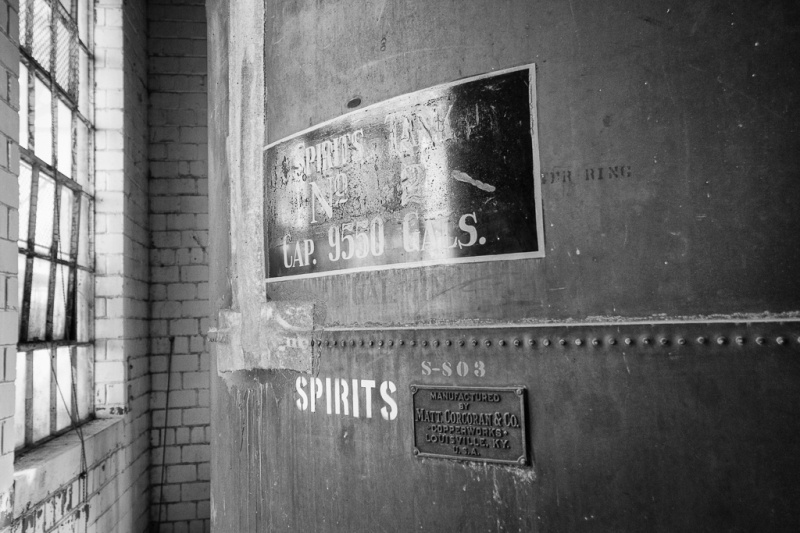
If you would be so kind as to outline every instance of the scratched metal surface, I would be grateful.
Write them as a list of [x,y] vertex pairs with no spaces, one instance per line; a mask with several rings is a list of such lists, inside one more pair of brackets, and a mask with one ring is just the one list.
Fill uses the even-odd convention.
[[[366,105],[457,78],[530,62],[537,63],[546,255],[545,259],[428,268],[274,283],[267,287],[271,299],[316,301],[318,326],[506,322],[798,312],[800,279],[797,275],[798,183],[798,58],[797,7],[791,2],[706,1],[665,3],[654,0],[469,2],[267,1],[265,22],[266,138],[261,146],[232,142],[255,129],[248,120],[258,106],[236,85],[227,93],[228,76],[248,80],[253,64],[226,64],[229,35],[242,49],[261,38],[227,28],[228,3],[209,1],[209,31],[216,68],[210,69],[214,129],[210,127],[212,205],[212,307],[230,307],[232,291],[259,293],[246,277],[261,261],[241,261],[260,238],[234,232],[230,258],[229,164],[251,161],[262,145],[345,113],[345,103],[358,94]],[[454,531],[518,530],[527,531],[782,531],[799,529],[797,512],[798,358],[796,344],[777,344],[778,334],[793,340],[797,329],[779,325],[665,324],[632,328],[630,348],[617,328],[535,328],[536,342],[551,338],[549,348],[499,346],[499,330],[475,329],[479,343],[490,330],[493,345],[464,352],[473,366],[483,354],[498,363],[493,384],[520,382],[528,388],[532,466],[525,469],[416,458],[409,452],[408,398],[399,394],[397,424],[338,417],[304,418],[294,402],[297,373],[277,371],[236,372],[225,381],[212,369],[212,521],[217,531]],[[443,375],[420,376],[431,346],[412,349],[319,347],[318,369],[333,376],[395,381],[400,392],[410,380],[450,383]],[[387,331],[358,334],[367,341],[389,341]],[[355,334],[325,333],[332,339],[358,339]],[[601,343],[613,333],[619,344]],[[612,167],[623,178],[608,178]],[[646,333],[652,344],[637,343]]]
[[[800,139],[794,129],[799,117],[797,6],[790,2],[709,1],[664,3],[658,0],[601,2],[520,1],[352,2],[270,1],[266,27],[267,143],[348,112],[346,104],[355,94],[362,98],[362,106],[459,78],[532,62],[537,64],[546,259],[424,268],[384,273],[369,273],[270,284],[267,291],[272,298],[316,299],[325,325],[406,324],[422,321],[577,319],[591,317],[787,312],[800,310],[800,276],[796,275],[800,249],[796,244],[800,213],[795,205],[800,193]],[[620,178],[609,178],[613,168]]]
[[[314,411],[300,409],[297,380],[312,376],[290,372],[242,372],[238,386],[223,390],[223,412],[215,425],[216,444],[226,452],[218,454],[214,472],[224,477],[227,491],[215,491],[216,527],[221,531],[658,531],[786,531],[800,523],[797,444],[800,433],[800,324],[757,323],[422,330],[346,331],[320,334],[313,375],[321,379],[375,380],[372,418],[366,418],[364,391],[358,417],[334,406],[327,415],[324,393]],[[411,392],[410,383],[467,387],[525,386],[530,463],[524,468],[413,456]],[[395,385],[396,418],[383,420],[378,386],[389,380]],[[447,362],[453,371],[450,377],[425,368],[444,368]],[[470,372],[455,371],[463,361]]]

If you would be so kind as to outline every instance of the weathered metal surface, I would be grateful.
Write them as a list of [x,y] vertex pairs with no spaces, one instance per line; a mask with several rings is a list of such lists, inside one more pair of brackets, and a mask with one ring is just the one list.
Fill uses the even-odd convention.
[[[225,400],[216,422],[217,471],[229,488],[215,493],[216,527],[224,531],[497,531],[643,531],[734,530],[787,531],[800,521],[797,440],[800,429],[800,323],[697,323],[518,328],[359,330],[317,333],[314,373],[262,372],[241,373],[240,386],[220,391]],[[462,389],[479,386],[487,390],[512,385],[526,387],[525,405],[530,462],[523,467],[414,456],[411,384]],[[432,370],[446,365],[452,374]],[[472,372],[457,371],[462,361]]]
[[[361,402],[357,418],[338,401],[303,410],[297,379],[313,377],[280,370],[232,371],[224,381],[212,371],[212,522],[218,531],[495,531],[781,531],[797,529],[799,384],[796,327],[790,324],[666,323],[674,318],[736,320],[798,316],[800,309],[799,247],[795,246],[800,211],[793,207],[800,192],[797,88],[799,45],[794,4],[740,0],[664,3],[656,0],[415,2],[275,0],[226,3],[209,1],[212,105],[212,191],[231,195],[230,216],[211,213],[212,242],[230,247],[214,256],[221,264],[211,288],[213,305],[241,309],[246,320],[268,299],[313,302],[317,327],[375,325],[375,330],[319,334],[314,375],[325,385],[372,393],[371,417]],[[479,73],[536,62],[546,258],[403,269],[271,282],[264,289],[263,145],[349,112],[347,105],[357,94],[365,105]],[[437,386],[526,386],[530,464],[523,468],[413,456],[409,384]],[[423,361],[486,362],[491,381],[423,373]],[[663,322],[654,325],[576,326],[484,329],[486,323],[621,321],[644,317]],[[437,324],[469,324],[474,330],[393,330],[380,328]],[[257,335],[242,340],[257,346]]]
[[[524,399],[525,387],[435,387],[413,383],[410,388],[412,402],[413,442],[413,454],[422,457],[436,457],[524,466],[529,462],[525,437],[527,430]],[[473,369],[465,361],[461,361],[453,368],[447,363],[440,368],[423,363],[423,373],[437,371],[450,375],[454,372],[462,377],[472,373],[478,376],[486,370],[478,363]]]
[[242,346],[242,314],[228,309],[221,309],[219,313],[218,327],[210,328],[207,336],[210,341],[216,344],[217,368],[218,372],[230,372],[241,370],[273,368],[276,361],[282,361],[283,367],[303,371],[310,371],[310,364],[312,353],[311,336],[313,325],[313,305],[296,302],[268,302],[260,308],[259,327],[257,333],[260,341],[259,350],[255,352],[245,351]]
[[267,292],[274,300],[294,297],[316,302],[325,313],[319,323],[329,326],[398,325],[475,320],[502,321],[582,320],[591,317],[701,316],[794,312],[800,311],[800,247],[794,245],[800,221],[795,199],[800,197],[800,139],[791,126],[800,122],[798,66],[788,58],[800,56],[796,8],[785,2],[754,3],[743,0],[665,3],[656,0],[579,3],[564,0],[514,1],[364,2],[351,0],[335,2],[272,1],[266,27],[267,143],[348,112],[346,103],[358,94],[365,105],[463,77],[522,64],[536,63],[546,258],[430,267],[269,283]]
[[535,71],[532,65],[442,85],[395,98],[343,116],[266,146],[265,205],[265,248],[268,252],[267,278],[280,278],[436,264],[539,257],[544,256],[538,154],[535,138]]

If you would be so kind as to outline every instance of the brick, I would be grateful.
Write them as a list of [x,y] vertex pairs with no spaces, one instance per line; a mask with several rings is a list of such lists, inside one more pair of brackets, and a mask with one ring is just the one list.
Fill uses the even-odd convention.
[[169,328],[169,335],[194,335],[198,334],[200,330],[198,320],[196,319],[176,319],[170,321]]
[[181,355],[172,355],[172,370],[176,372],[186,372],[197,371],[199,368],[199,355],[195,354],[185,354]]
[[210,459],[210,444],[198,444],[194,445],[182,446],[181,458],[183,463],[199,463],[208,462]]
[[205,425],[209,424],[210,418],[209,408],[192,408],[188,409],[184,409],[182,419],[184,425]]
[[182,521],[197,518],[197,505],[193,502],[189,503],[185,502],[170,504],[167,507],[167,521]]
[[181,485],[181,497],[183,501],[187,501],[208,500],[210,497],[210,484],[207,482],[199,482],[195,483],[188,483]]
[[176,465],[176,466],[167,466],[166,478],[169,483],[180,483],[193,482],[197,480],[197,465]]

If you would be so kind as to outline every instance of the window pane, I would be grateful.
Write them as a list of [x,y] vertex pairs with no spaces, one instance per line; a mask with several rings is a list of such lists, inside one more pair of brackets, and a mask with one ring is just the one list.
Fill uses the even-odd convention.
[[81,266],[91,268],[90,253],[90,242],[89,238],[92,225],[92,221],[91,212],[92,204],[87,195],[83,195],[81,200],[80,209],[79,231],[78,254],[77,262]]
[[37,258],[33,258],[33,265],[30,310],[28,328],[28,341],[45,340],[48,295],[51,266],[51,262]]
[[59,241],[58,258],[65,260],[69,260],[71,255],[71,244],[73,232],[74,210],[75,193],[67,187],[61,186],[61,199],[59,215],[60,219],[59,228]]
[[57,152],[58,156],[57,161],[57,167],[59,171],[68,177],[72,179],[72,114],[70,108],[59,99],[57,100],[58,118],[58,125]]
[[45,0],[34,0],[33,25],[33,40],[32,53],[34,57],[46,70],[50,70],[51,32],[50,27],[52,16],[51,8]]
[[50,435],[51,388],[50,387],[52,370],[51,367],[51,353],[49,349],[35,350],[33,354],[33,392],[32,396],[33,412],[33,440],[34,442]]
[[90,185],[89,166],[91,153],[90,148],[89,128],[80,120],[76,120],[77,130],[77,153],[76,151],[77,163],[76,175],[74,178],[88,194],[93,194],[94,191]]
[[35,228],[34,247],[36,251],[45,254],[49,254],[52,243],[53,233],[53,223],[55,207],[55,182],[49,177],[40,172],[38,178],[38,190],[37,203],[35,211]]
[[81,421],[87,419],[92,409],[92,405],[93,393],[92,395],[93,383],[92,369],[93,361],[93,347],[89,346],[81,346],[77,348],[77,381],[76,386],[78,410],[78,417]]
[[25,445],[26,407],[26,398],[29,397],[27,387],[27,379],[28,374],[27,361],[27,352],[17,352],[16,365],[15,394],[15,431],[16,435],[15,448],[19,448]]
[[56,32],[56,56],[55,73],[56,81],[64,90],[69,92],[71,88],[70,79],[70,57],[71,35],[65,24],[60,17],[57,17]]
[[90,84],[89,83],[89,63],[87,54],[85,53],[83,49],[79,49],[79,78],[78,109],[82,115],[91,121],[92,117],[90,112],[89,99]]
[[67,301],[70,268],[60,264],[56,264],[55,269],[54,303],[53,312],[53,340],[63,340],[66,336],[66,329]]
[[[24,293],[24,285],[25,275],[27,264],[27,257],[22,254],[18,254],[18,309],[22,310],[23,299]],[[22,314],[20,310],[19,317],[21,322]],[[20,335],[24,338],[26,336]]]
[[58,347],[56,355],[56,432],[70,426],[73,407],[72,393],[73,389],[72,384],[72,366],[71,347]]
[[34,142],[34,150],[35,154],[47,163],[52,165],[52,121],[53,123],[51,92],[43,82],[37,77],[35,79],[35,102],[34,111],[35,115]]
[[20,174],[18,179],[19,189],[19,236],[18,245],[22,248],[27,248],[29,215],[30,211],[31,184],[32,174],[31,167],[23,161],[20,161]]
[[19,35],[20,43],[23,48],[28,48],[29,44],[27,40],[27,7],[26,5],[28,0],[20,0],[19,5]]
[[78,270],[77,276],[78,280],[76,299],[77,341],[83,342],[91,340],[93,313],[93,280],[91,274],[82,270]]
[[28,148],[28,110],[28,71],[25,65],[20,63],[19,90],[20,106],[19,117],[20,121],[19,142],[20,146],[24,148]]
[[85,44],[88,44],[88,33],[89,21],[88,17],[90,12],[87,8],[88,0],[78,0],[77,20],[80,40]]

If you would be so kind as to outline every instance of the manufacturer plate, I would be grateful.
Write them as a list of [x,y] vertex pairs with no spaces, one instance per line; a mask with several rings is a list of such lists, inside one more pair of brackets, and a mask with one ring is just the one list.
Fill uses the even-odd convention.
[[413,445],[414,454],[418,456],[521,465],[528,464],[526,440],[527,424],[525,414],[525,387],[460,387],[432,386],[415,384],[410,387],[412,399]]

